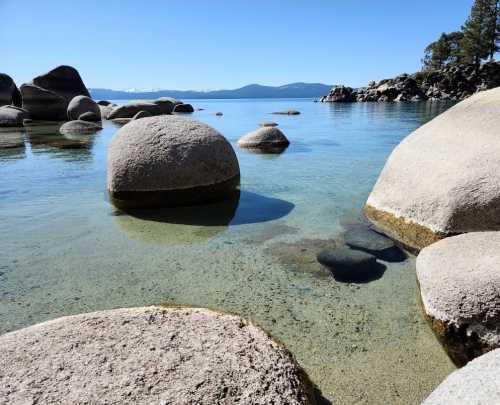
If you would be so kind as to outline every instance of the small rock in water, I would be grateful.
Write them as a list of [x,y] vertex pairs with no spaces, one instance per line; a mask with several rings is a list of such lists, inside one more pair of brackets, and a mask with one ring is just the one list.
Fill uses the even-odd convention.
[[341,281],[362,282],[370,281],[379,278],[383,274],[384,266],[378,263],[375,256],[366,252],[351,249],[347,247],[341,247],[337,248],[327,248],[321,251],[317,256],[318,262],[329,269],[337,280]]
[[63,124],[59,130],[61,134],[88,134],[95,133],[103,128],[97,123],[80,120],[76,120],[74,121],[70,121]]
[[351,229],[350,229],[345,233],[344,238],[346,244],[353,249],[363,251],[371,254],[382,260],[393,262],[405,261],[406,257],[405,253],[398,247],[395,244],[391,239],[366,227],[356,227]]
[[278,123],[271,121],[264,121],[259,124],[260,127],[274,127],[278,126]]
[[300,113],[299,111],[295,110],[289,110],[287,111],[282,111],[274,112],[271,114],[284,115],[299,115]]
[[222,112],[218,112],[214,115],[219,116],[223,116],[223,113]]

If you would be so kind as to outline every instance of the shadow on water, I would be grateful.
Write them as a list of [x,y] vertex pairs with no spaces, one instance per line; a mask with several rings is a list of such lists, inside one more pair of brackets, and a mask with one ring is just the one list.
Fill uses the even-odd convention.
[[131,238],[151,243],[168,244],[187,244],[204,241],[221,233],[229,226],[257,223],[275,220],[288,215],[294,207],[292,203],[276,198],[267,197],[251,192],[235,190],[234,195],[227,200],[208,204],[185,207],[146,209],[130,209],[125,211],[115,210],[114,215],[120,228]]

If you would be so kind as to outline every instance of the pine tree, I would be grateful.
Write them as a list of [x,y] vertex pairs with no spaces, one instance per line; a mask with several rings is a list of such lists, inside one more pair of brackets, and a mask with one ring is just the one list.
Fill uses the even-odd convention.
[[459,63],[461,59],[460,46],[460,42],[463,38],[463,34],[460,32],[453,32],[451,33],[442,33],[438,40],[428,45],[425,50],[425,55],[423,61],[424,69],[431,70],[440,69],[449,64],[454,64]]
[[482,60],[488,57],[492,58],[498,50],[498,43],[499,31],[498,27],[499,13],[499,4],[500,0],[475,0],[469,17],[462,28],[463,34],[463,39],[461,42],[462,54],[465,62],[474,64],[478,68]]

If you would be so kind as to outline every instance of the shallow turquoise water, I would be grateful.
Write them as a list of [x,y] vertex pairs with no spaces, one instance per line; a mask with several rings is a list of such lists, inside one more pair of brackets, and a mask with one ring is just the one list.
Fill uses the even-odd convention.
[[[342,232],[352,224],[361,222],[361,209],[389,153],[402,138],[448,106],[436,103],[393,103],[323,104],[292,100],[193,100],[195,107],[205,108],[191,115],[216,128],[234,144],[240,163],[242,192],[238,205],[227,207],[199,207],[194,210],[134,217],[119,212],[108,203],[106,195],[106,146],[118,127],[108,121],[97,135],[65,138],[52,126],[31,127],[18,133],[25,147],[0,151],[0,244],[0,333],[63,315],[116,307],[168,303],[198,305],[235,312],[256,321],[283,342],[293,353],[331,403],[418,403],[454,368],[422,319],[418,306],[413,257],[402,263],[390,264],[381,278],[366,284],[340,284],[315,262],[315,254],[319,248],[341,242]],[[281,156],[261,155],[238,150],[236,140],[264,120],[276,120],[292,144]],[[303,113],[297,116],[270,115],[274,110],[297,109]],[[214,115],[217,111],[225,113],[221,118]]]

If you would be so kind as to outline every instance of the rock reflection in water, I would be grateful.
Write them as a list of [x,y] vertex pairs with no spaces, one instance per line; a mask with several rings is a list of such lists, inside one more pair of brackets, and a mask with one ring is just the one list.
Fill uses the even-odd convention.
[[120,228],[132,239],[154,244],[171,245],[199,243],[210,239],[225,231],[230,226],[248,224],[275,220],[288,215],[294,207],[292,203],[279,199],[264,196],[250,192],[235,190],[233,195],[228,199],[224,201],[201,205],[158,209],[134,209],[125,211],[115,211],[116,220]]

